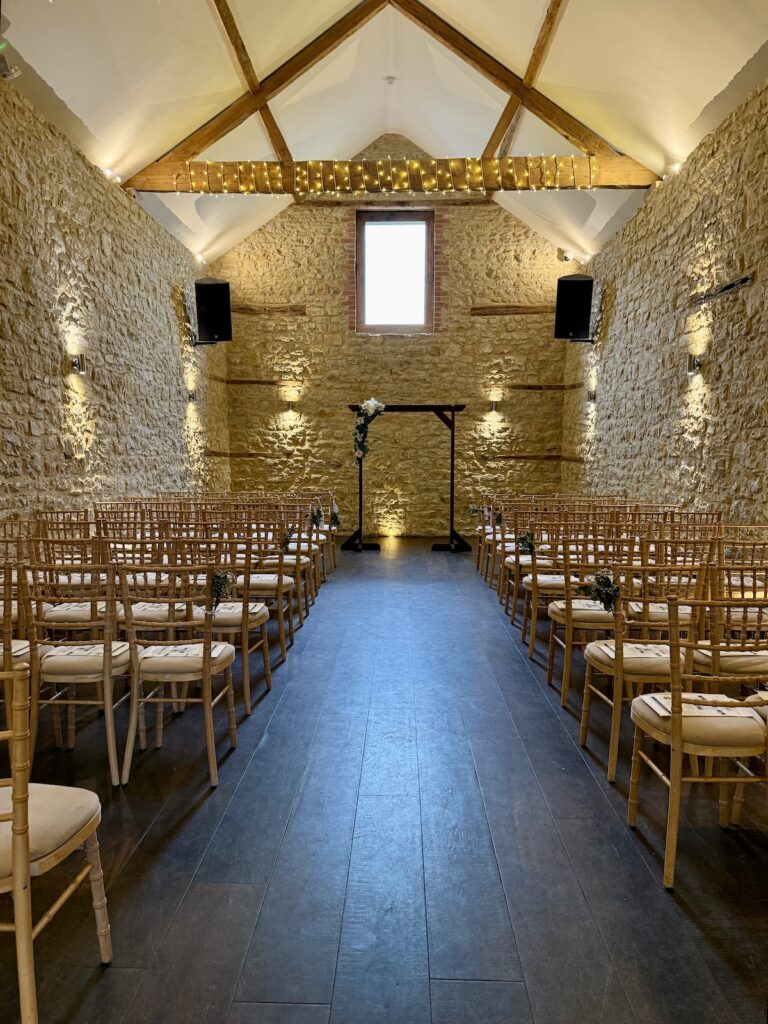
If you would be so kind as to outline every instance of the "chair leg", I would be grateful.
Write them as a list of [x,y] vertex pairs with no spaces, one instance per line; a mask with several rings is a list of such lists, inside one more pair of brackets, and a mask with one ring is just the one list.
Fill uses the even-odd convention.
[[119,786],[121,782],[118,761],[114,711],[114,681],[111,678],[103,683],[103,692],[104,696],[103,703],[108,760],[111,780],[113,786]]
[[138,726],[139,710],[139,688],[137,680],[131,679],[131,691],[129,721],[124,753],[121,781],[122,785],[127,785],[129,779]]
[[525,644],[527,637],[527,631],[529,614],[529,610],[531,599],[531,591],[524,589],[523,598],[524,602],[522,615],[521,634],[521,641]]
[[234,690],[231,666],[226,670],[225,677],[225,684],[228,688],[226,699],[228,722],[228,728],[230,740],[230,746],[234,749],[237,745],[237,728],[235,707]]
[[267,623],[261,625],[261,633],[262,641],[261,643],[265,674],[266,686],[267,691],[271,691],[272,687],[271,667]]
[[538,620],[538,598],[534,599],[533,594],[531,595],[530,626],[530,632],[528,652],[529,659],[533,659],[535,650],[537,624]]
[[519,600],[520,580],[520,575],[516,571],[514,574],[512,599],[510,616],[512,624],[516,624]]
[[547,681],[548,685],[552,685],[553,680],[554,666],[556,650],[557,624],[553,618],[550,622],[550,633],[548,650],[547,669]]
[[304,615],[303,606],[302,583],[301,575],[297,574],[295,581],[293,590],[296,603],[299,623],[299,627],[303,627]]
[[[160,749],[163,744],[164,716],[164,703],[157,703],[155,706],[155,745],[156,749]],[[157,687],[156,696],[163,699],[165,691],[165,684],[161,682]]]
[[665,888],[673,888],[677,850],[682,782],[681,784],[683,757],[681,752],[671,749],[670,754],[670,781],[665,850],[663,878],[663,884]]
[[561,687],[561,706],[566,706],[568,702],[571,668],[573,652],[573,628],[571,624],[566,623],[564,641],[565,645]]
[[242,674],[244,707],[247,715],[252,714],[251,692],[250,669],[249,634],[248,625],[246,622],[242,627],[241,634]]
[[283,607],[283,600],[282,595],[278,595],[277,606],[276,605],[279,642],[280,643],[281,659],[284,663],[287,659],[286,629],[285,622],[285,613]]
[[38,1024],[34,955],[32,932],[33,926],[32,919],[31,892],[28,879],[26,884],[20,891],[13,894],[13,908],[19,994],[21,1014],[21,1024]]
[[284,608],[281,613],[283,617],[287,618],[289,633],[289,646],[293,646],[295,642],[295,628],[292,607],[293,609],[293,604],[292,591],[290,591]]
[[109,964],[112,960],[112,953],[111,932],[107,910],[107,901],[105,893],[103,872],[101,864],[97,834],[95,831],[85,842],[85,850],[86,858],[91,867],[89,878],[101,960],[101,964]]
[[636,826],[639,796],[639,785],[642,762],[640,754],[642,746],[643,736],[642,730],[636,725],[634,735],[631,772],[628,802],[627,823],[632,829]]
[[76,708],[74,704],[68,704],[66,708],[67,734],[67,739],[66,743],[67,749],[74,749],[76,744]]
[[[210,678],[203,682],[202,690],[203,704],[202,702],[207,753],[211,786],[215,788],[218,784],[218,775],[212,702],[212,686]],[[228,706],[230,698],[231,693],[227,699]]]
[[[719,793],[719,826],[726,829],[730,823],[730,806],[729,808],[730,786],[726,783],[720,783],[718,787]],[[720,775],[727,773],[728,766],[726,758],[718,758],[718,765]]]
[[591,664],[587,662],[582,702],[582,707],[579,742],[582,747],[586,747],[588,736],[590,709],[591,707],[592,691],[593,669]]
[[607,778],[610,783],[615,781],[617,765],[621,723],[623,688],[618,679],[618,675],[613,676],[613,700],[611,712],[611,719],[609,743],[609,750],[607,772]]

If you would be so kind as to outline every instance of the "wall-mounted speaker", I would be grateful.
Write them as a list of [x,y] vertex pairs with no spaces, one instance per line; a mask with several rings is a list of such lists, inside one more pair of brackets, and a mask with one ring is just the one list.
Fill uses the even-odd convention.
[[557,284],[554,338],[577,342],[591,342],[590,325],[593,289],[593,278],[587,275],[575,274],[559,278]]
[[212,278],[205,278],[195,281],[195,287],[198,330],[198,344],[205,345],[232,340],[231,306],[230,301],[230,287],[229,282]]

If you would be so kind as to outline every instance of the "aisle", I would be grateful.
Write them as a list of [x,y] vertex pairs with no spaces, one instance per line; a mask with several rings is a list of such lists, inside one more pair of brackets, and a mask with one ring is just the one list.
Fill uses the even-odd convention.
[[[756,970],[743,968],[745,916],[764,912],[765,888],[744,894],[733,861],[763,866],[763,837],[744,831],[712,846],[709,807],[700,811],[709,844],[698,842],[695,814],[684,832],[679,888],[674,898],[661,889],[656,855],[623,825],[624,782],[607,788],[599,759],[578,751],[574,716],[562,711],[521,652],[514,633],[468,557],[431,553],[426,543],[390,540],[381,554],[346,555],[313,610],[286,665],[275,673],[275,689],[239,727],[240,748],[222,760],[220,789],[208,790],[197,722],[189,714],[169,724],[166,750],[141,755],[127,789],[110,792],[103,784],[103,753],[88,729],[72,758],[45,750],[37,767],[38,778],[71,763],[71,780],[99,786],[106,802],[102,841],[115,949],[114,967],[99,971],[86,892],[57,920],[38,948],[44,1021],[208,1024],[573,1024],[577,1022],[706,1024],[760,1021]],[[0,999],[9,997],[8,957],[4,955]],[[658,844],[659,813],[649,835]],[[701,897],[707,878],[715,894]]]

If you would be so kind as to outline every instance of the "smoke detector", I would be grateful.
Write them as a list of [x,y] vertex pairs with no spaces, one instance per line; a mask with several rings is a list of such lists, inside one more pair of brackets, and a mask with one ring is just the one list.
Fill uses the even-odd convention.
[[390,86],[394,85],[397,79],[395,75],[390,74],[384,77],[384,81]]

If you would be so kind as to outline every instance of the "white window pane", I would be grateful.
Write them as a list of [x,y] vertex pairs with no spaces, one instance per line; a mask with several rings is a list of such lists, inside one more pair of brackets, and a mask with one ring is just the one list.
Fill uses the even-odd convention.
[[425,324],[426,294],[426,252],[427,226],[425,222],[367,222],[365,226],[364,277],[365,323],[371,325],[393,325],[416,326]]

